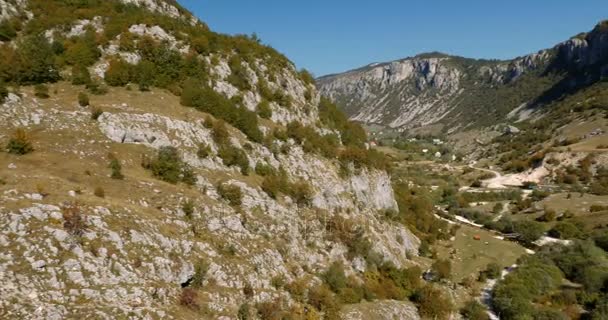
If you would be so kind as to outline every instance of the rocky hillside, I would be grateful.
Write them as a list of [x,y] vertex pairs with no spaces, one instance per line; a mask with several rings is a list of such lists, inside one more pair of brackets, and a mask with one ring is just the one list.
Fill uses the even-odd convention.
[[317,80],[321,93],[334,99],[354,120],[370,124],[381,124],[395,128],[406,129],[439,124],[446,134],[504,122],[507,114],[517,108],[535,108],[556,98],[562,93],[588,85],[608,75],[608,31],[605,22],[599,24],[591,32],[581,34],[550,49],[508,61],[477,60],[458,57],[437,53],[425,54],[393,62],[374,64],[341,74],[325,76]]
[[[237,318],[248,319],[254,315],[267,320],[278,314],[299,314],[310,319],[339,313],[324,275],[329,266],[340,266],[354,288],[371,279],[368,271],[385,280],[377,267],[402,272],[413,265],[420,241],[405,225],[386,219],[384,213],[398,211],[390,180],[378,155],[365,149],[365,133],[320,97],[308,72],[298,72],[291,62],[253,37],[230,37],[214,33],[173,1],[144,0],[98,1],[1,0],[0,93],[0,143],[0,319],[126,318],[131,319]],[[416,308],[406,302],[367,303],[364,312],[382,318],[403,310],[417,319]],[[354,306],[347,314],[358,315]]]

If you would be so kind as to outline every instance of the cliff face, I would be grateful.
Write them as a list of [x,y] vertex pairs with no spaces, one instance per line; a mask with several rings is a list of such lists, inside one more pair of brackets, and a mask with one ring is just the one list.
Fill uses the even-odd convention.
[[449,132],[505,121],[506,114],[525,103],[534,103],[536,99],[562,80],[573,85],[592,82],[606,76],[608,69],[606,62],[608,34],[606,24],[602,22],[591,32],[557,45],[553,48],[508,61],[493,61],[468,59],[440,54],[426,54],[393,62],[377,64],[340,74],[319,78],[317,84],[321,93],[332,98],[340,104],[352,119],[366,123],[377,123],[396,128],[407,129],[439,123]]
[[[367,267],[363,256],[349,252],[349,246],[334,233],[348,224],[369,242],[376,256],[399,267],[413,264],[405,255],[416,255],[420,241],[405,226],[385,220],[385,211],[398,209],[387,172],[363,168],[345,176],[336,160],[306,151],[293,139],[255,142],[234,127],[228,125],[228,145],[243,151],[251,170],[248,176],[219,157],[220,149],[209,123],[210,115],[180,105],[180,98],[160,88],[141,92],[129,87],[110,87],[108,93],[90,96],[90,107],[79,106],[78,97],[86,88],[63,81],[48,85],[50,98],[38,98],[30,85],[11,92],[0,106],[0,140],[3,149],[17,127],[28,132],[35,152],[22,156],[0,152],[0,318],[63,319],[78,316],[112,319],[124,317],[176,319],[196,317],[177,305],[182,289],[195,280],[203,287],[198,298],[209,317],[234,318],[242,302],[284,301],[290,306],[296,303],[284,287],[274,284],[280,278],[284,283],[307,278],[311,285],[321,282],[318,276],[334,261],[343,261],[347,273],[356,275]],[[255,111],[265,96],[261,85],[283,98],[268,103],[272,116],[259,121],[259,130],[267,135],[293,121],[312,127],[316,132],[337,133],[321,125],[318,113],[319,95],[313,85],[300,79],[293,64],[273,65],[260,58],[241,62],[239,71],[249,86],[238,87],[233,79],[236,69],[230,60],[239,54],[193,53],[191,35],[176,34],[160,25],[133,23],[122,33],[99,46],[99,58],[87,69],[94,81],[103,83],[113,60],[120,59],[134,66],[145,60],[143,52],[121,44],[121,37],[145,38],[168,47],[167,53],[197,58],[209,66],[204,84],[248,110]],[[162,182],[141,166],[142,157],[154,157],[161,148],[174,147],[194,175],[194,186]],[[305,203],[284,194],[272,197],[262,190],[263,177],[253,172],[260,163],[285,174],[290,181],[306,181],[310,186],[310,199]],[[99,34],[108,27],[105,16],[75,20],[68,26],[55,26],[43,33],[50,42],[69,36],[76,40],[93,27]],[[141,0],[124,1],[172,18],[192,20],[191,15],[172,2]],[[125,180],[111,179],[108,154],[119,161]],[[221,189],[230,186],[241,191],[240,204],[231,203]],[[61,70],[65,80],[75,76],[68,70]],[[207,156],[200,156],[201,144],[208,147]]]

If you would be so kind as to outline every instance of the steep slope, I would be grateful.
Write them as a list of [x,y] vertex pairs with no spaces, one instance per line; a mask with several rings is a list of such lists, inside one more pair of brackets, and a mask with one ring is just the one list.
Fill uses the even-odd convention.
[[494,124],[504,121],[507,114],[515,108],[524,106],[533,107],[556,98],[555,94],[590,84],[607,75],[606,52],[608,45],[605,21],[588,34],[582,34],[550,49],[508,61],[475,60],[435,53],[427,54],[388,63],[375,64],[341,74],[326,76],[318,79],[317,84],[321,92],[335,100],[354,120],[385,125],[395,128],[407,129],[440,123],[448,133]]
[[[359,279],[368,267],[388,262],[397,269],[413,265],[420,241],[404,225],[385,219],[385,212],[398,210],[388,174],[364,147],[365,135],[323,103],[306,72],[297,72],[291,62],[253,37],[230,37],[214,33],[172,1],[29,1],[1,1],[3,42],[0,48],[1,140],[0,169],[0,318],[55,319],[75,318],[234,318],[257,305],[262,310],[310,315],[329,312],[324,303],[310,307],[293,292],[320,287],[320,275],[334,262],[342,263],[347,273]],[[401,307],[415,314],[407,302],[400,302]]]

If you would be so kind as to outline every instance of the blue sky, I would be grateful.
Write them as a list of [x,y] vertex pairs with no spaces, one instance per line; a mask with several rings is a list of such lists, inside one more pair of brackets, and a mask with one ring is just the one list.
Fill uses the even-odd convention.
[[372,1],[338,0],[180,0],[181,3],[217,32],[232,34],[238,33],[245,34],[257,33],[263,41],[286,55],[300,67],[307,68],[317,76],[349,70],[374,62],[388,61],[431,51],[439,51],[466,57],[508,59],[550,47],[580,32],[591,30],[596,23],[603,19],[608,19],[608,0],[602,0],[420,0],[378,0]]

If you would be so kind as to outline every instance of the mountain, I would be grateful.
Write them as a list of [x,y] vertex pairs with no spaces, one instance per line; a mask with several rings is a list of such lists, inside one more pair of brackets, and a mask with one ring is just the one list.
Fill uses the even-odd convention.
[[470,59],[438,53],[424,54],[392,62],[371,64],[365,67],[340,74],[324,76],[316,80],[320,93],[334,99],[352,119],[363,123],[384,125],[403,130],[427,126],[438,126],[447,134],[487,126],[506,121],[509,113],[519,107],[533,109],[559,98],[562,94],[578,90],[608,76],[608,22],[601,22],[591,32],[581,34],[552,48],[508,61]]
[[[0,319],[67,319],[71,318],[132,319],[249,319],[254,316],[266,319],[297,314],[310,318],[338,316],[340,302],[368,300],[405,298],[388,274],[413,278],[418,283],[420,268],[405,269],[414,265],[422,233],[411,231],[409,225],[385,218],[400,212],[383,156],[365,148],[366,134],[360,126],[351,122],[329,102],[321,98],[309,73],[297,70],[289,60],[253,36],[229,36],[216,33],[174,1],[146,0],[0,0],[0,145]],[[366,302],[366,314],[390,312],[418,318],[416,307],[404,300],[376,306]],[[352,295],[336,297],[345,285]],[[387,286],[397,291],[400,296],[383,289]]]

